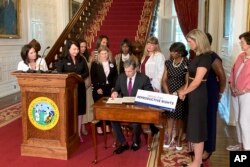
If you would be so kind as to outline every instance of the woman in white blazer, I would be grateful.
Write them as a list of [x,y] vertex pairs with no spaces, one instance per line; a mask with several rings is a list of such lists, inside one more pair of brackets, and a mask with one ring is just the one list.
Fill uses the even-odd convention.
[[161,80],[164,72],[164,66],[165,58],[163,54],[161,52],[158,40],[156,37],[150,37],[147,41],[144,51],[144,54],[141,61],[140,72],[146,75],[147,75],[150,79],[155,92],[162,92],[161,84]]
[[26,44],[28,45],[24,45],[21,51],[21,55],[22,61],[21,60],[18,64],[17,70],[25,71],[32,70],[38,70],[47,71],[48,69],[46,62],[43,58],[38,58],[38,57],[37,53],[35,49],[32,45]]

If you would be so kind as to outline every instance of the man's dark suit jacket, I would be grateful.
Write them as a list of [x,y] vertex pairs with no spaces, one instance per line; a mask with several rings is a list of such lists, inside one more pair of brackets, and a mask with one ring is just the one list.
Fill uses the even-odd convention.
[[[142,74],[139,72],[137,72],[135,78],[135,79],[132,90],[131,96],[136,96],[138,89],[146,90],[151,91],[153,91],[153,88],[150,82],[150,78],[143,74]],[[122,96],[130,96],[128,95],[127,84],[127,75],[126,77],[125,73],[123,73],[119,75],[117,80],[116,83],[115,87],[113,91],[118,91],[116,92],[121,93]]]

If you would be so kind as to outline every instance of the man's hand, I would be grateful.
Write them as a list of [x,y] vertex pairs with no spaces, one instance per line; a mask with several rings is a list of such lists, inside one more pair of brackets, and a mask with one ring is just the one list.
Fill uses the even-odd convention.
[[112,92],[111,97],[113,99],[118,97],[118,92],[114,92],[116,91]]
[[103,94],[103,91],[100,87],[97,91],[98,94]]

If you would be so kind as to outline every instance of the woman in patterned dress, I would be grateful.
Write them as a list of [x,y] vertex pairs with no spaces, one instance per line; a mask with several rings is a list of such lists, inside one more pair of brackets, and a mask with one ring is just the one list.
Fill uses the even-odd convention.
[[[188,59],[185,57],[189,54],[188,53],[184,44],[180,42],[176,42],[171,45],[169,50],[170,50],[171,59],[165,61],[165,68],[162,80],[162,83],[163,91],[168,94],[176,94],[177,96],[177,91],[186,84],[186,78],[188,63]],[[167,125],[168,138],[165,147],[169,148],[171,144],[172,135],[172,131],[175,123],[176,130],[177,144],[176,148],[177,150],[181,150],[182,149],[181,138],[183,130],[183,120],[185,116],[185,111],[186,111],[184,103],[185,102],[178,99],[175,111],[166,111],[167,117],[167,121],[168,127]]]

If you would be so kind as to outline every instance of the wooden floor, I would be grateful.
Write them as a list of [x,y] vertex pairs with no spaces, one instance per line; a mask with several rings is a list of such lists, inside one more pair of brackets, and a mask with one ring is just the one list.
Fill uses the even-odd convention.
[[[227,125],[224,120],[220,119],[222,118],[220,114],[221,113],[218,113],[217,126],[217,143],[216,152],[214,152],[210,159],[210,166],[215,167],[228,167],[229,165],[229,153],[226,149],[227,146],[231,144],[235,144],[237,141],[236,135],[236,131],[235,127]],[[18,93],[2,98],[0,98],[0,109],[8,106],[18,102],[20,101],[20,93]]]

